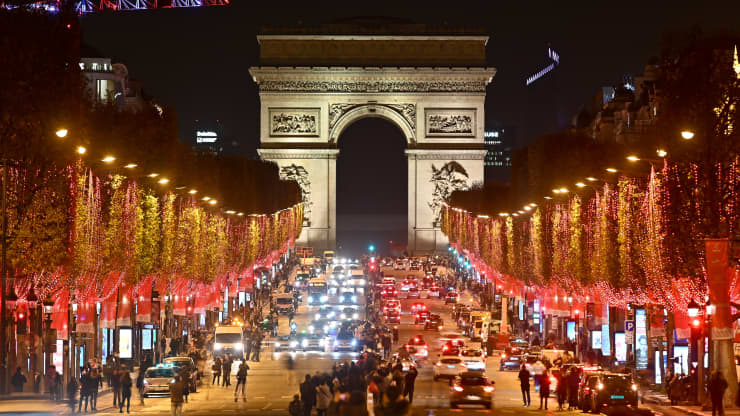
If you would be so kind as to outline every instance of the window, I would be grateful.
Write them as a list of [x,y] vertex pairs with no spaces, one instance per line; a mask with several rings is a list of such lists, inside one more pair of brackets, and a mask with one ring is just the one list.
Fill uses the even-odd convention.
[[114,84],[112,80],[101,79],[97,79],[96,82],[96,94],[95,92],[96,98],[100,101],[106,101],[113,96],[114,88]]

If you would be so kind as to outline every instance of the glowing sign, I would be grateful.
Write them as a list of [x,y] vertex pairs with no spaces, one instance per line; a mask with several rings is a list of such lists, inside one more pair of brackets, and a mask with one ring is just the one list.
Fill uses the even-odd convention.
[[212,131],[197,131],[196,134],[196,143],[214,143],[218,140],[218,136],[216,132]]
[[555,66],[559,65],[560,59],[559,54],[555,51],[548,47],[548,57],[551,62],[548,66],[531,76],[526,79],[526,86],[531,84],[551,71],[555,68]]

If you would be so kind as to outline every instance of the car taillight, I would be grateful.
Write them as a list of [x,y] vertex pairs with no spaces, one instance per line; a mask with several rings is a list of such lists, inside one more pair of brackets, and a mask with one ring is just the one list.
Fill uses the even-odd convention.
[[437,362],[435,365],[439,367],[440,366],[442,365],[441,362]]
[[453,387],[454,390],[458,392],[463,392],[463,387],[459,386],[458,387],[457,385]]
[[484,389],[485,392],[490,393],[494,391],[494,387],[492,386],[485,386]]
[[550,382],[552,383],[556,383],[557,381],[558,380],[554,377],[550,377]]
[[443,326],[440,325],[439,327],[438,325],[438,329],[441,330],[443,329]]

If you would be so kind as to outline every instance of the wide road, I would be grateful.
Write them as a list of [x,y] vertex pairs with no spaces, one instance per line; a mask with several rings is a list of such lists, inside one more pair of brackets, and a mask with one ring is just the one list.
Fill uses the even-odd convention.
[[[338,360],[349,360],[355,357],[349,354],[336,355],[330,352],[314,353],[273,353],[271,346],[264,351],[260,362],[249,362],[250,368],[247,384],[247,400],[235,402],[233,389],[235,382],[233,374],[231,387],[211,386],[209,369],[198,392],[190,395],[188,403],[184,405],[184,414],[189,415],[229,415],[234,414],[287,415],[288,403],[299,390],[299,384],[307,374],[315,374],[319,372],[331,372],[332,365]],[[433,381],[433,365],[440,351],[438,331],[425,331],[422,325],[414,325],[410,310],[411,304],[418,301],[426,303],[432,313],[439,313],[445,321],[445,331],[457,330],[450,315],[451,306],[438,299],[401,300],[403,313],[399,333],[399,340],[402,344],[415,335],[422,335],[430,347],[429,359],[422,362],[417,381],[412,414],[422,416],[438,415],[497,414],[502,415],[555,414],[557,406],[554,399],[550,398],[549,411],[539,410],[539,400],[532,386],[532,408],[523,408],[516,372],[498,372],[499,357],[488,357],[487,362],[487,374],[496,384],[494,404],[491,410],[473,406],[450,410],[448,396],[449,388],[447,380]],[[132,403],[132,413],[164,415],[170,413],[170,402],[168,397],[147,398],[143,407],[139,402],[138,395],[135,391]],[[317,307],[308,307],[304,301],[295,317],[301,331],[309,325]],[[118,414],[118,410],[110,406],[112,399],[110,394],[101,395],[98,414]],[[288,333],[287,317],[281,316],[279,333]],[[386,275],[395,274],[399,280],[410,273],[385,269]],[[558,415],[568,416],[580,414],[578,410],[557,412]],[[470,304],[470,295],[463,294],[460,301]],[[234,375],[239,365],[235,363],[233,369]],[[293,358],[292,363],[287,360],[290,354]],[[361,305],[360,314],[365,311]]]

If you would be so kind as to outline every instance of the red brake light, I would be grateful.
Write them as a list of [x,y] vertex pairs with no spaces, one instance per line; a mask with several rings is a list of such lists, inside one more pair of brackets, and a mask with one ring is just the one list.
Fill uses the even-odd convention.
[[458,392],[463,392],[463,387],[459,386],[458,387],[457,385],[453,387],[454,390]]

